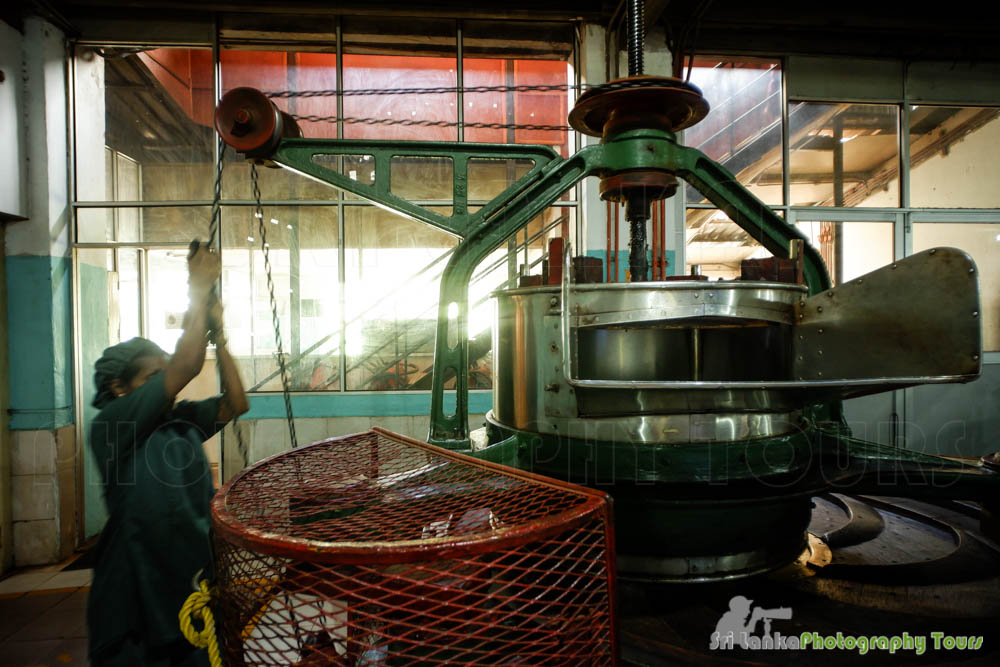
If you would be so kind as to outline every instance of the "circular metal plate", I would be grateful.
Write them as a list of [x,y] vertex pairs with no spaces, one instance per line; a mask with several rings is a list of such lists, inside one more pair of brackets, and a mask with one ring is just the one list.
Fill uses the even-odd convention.
[[678,131],[694,125],[709,113],[709,105],[697,87],[676,78],[653,76],[638,76],[616,80],[602,86],[593,88],[582,94],[569,115],[569,123],[576,130],[592,136],[605,136],[610,125],[620,130],[635,127],[662,127],[671,131]]

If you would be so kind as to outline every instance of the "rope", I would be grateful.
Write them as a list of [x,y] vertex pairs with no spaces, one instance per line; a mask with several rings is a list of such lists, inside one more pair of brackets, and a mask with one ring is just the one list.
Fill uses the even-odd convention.
[[[201,589],[190,594],[183,605],[179,614],[179,622],[180,628],[186,640],[195,647],[207,649],[211,667],[222,667],[222,662],[215,630],[214,618],[210,606],[214,589],[210,589],[206,580],[202,580],[199,585]],[[199,632],[194,626],[194,619],[200,620],[203,626]]]

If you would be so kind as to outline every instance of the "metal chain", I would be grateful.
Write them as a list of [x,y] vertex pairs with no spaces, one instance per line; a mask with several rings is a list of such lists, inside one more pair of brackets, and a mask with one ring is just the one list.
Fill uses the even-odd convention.
[[[221,186],[224,168],[224,161],[226,144],[219,135],[217,156],[218,162],[214,182],[212,210],[210,220],[208,246],[218,251],[221,246],[221,235],[219,231],[221,223]],[[237,440],[237,447],[242,465],[240,469],[245,469],[249,464],[249,449],[238,423],[238,415],[232,419],[233,431]],[[223,374],[219,371],[220,390],[225,394],[227,390]]]
[[346,89],[342,91],[331,89],[304,91],[268,91],[263,93],[270,98],[300,98],[333,97],[339,94],[346,97],[357,96],[438,94],[449,94],[461,92],[466,94],[502,92],[553,92],[577,90],[584,91],[597,88],[612,90],[650,86],[647,81],[631,81],[627,79],[619,81],[599,84],[547,84],[504,86],[473,86],[460,88],[452,86],[443,87],[375,89]]
[[566,132],[572,131],[572,127],[565,125],[542,125],[475,122],[474,123],[438,120],[400,119],[385,118],[383,119],[328,116],[308,115],[299,115],[293,114],[292,116],[296,121],[317,122],[342,122],[346,124],[417,126],[424,127],[454,127],[461,126],[465,128],[480,129],[511,129]]
[[252,161],[250,167],[252,192],[255,203],[255,213],[258,223],[258,230],[261,240],[264,262],[277,350],[277,357],[282,385],[283,394],[292,448],[297,448],[297,440],[290,395],[290,386],[280,330],[280,322],[274,288],[272,272],[263,214],[257,167]]

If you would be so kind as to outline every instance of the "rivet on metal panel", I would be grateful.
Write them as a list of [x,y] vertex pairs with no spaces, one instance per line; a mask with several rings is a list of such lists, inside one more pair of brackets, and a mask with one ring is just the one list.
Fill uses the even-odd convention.
[[973,311],[972,314],[973,317],[978,317],[978,311]]
[[550,305],[550,306],[554,307],[558,305],[559,302],[557,297],[551,297],[549,301]]
[[857,284],[861,284],[863,283],[863,279],[862,278],[858,278],[856,282]]
[[801,307],[805,305],[805,301],[804,300],[800,300],[799,305]]
[[932,255],[936,253],[936,249],[932,249],[928,252]]
[[897,264],[894,263],[891,268],[894,269],[898,268],[897,267]]
[[712,298],[714,298],[715,294],[716,293],[710,292],[708,294],[707,292],[707,297],[711,299]]
[[700,295],[698,294],[700,293],[694,293],[693,298],[698,299]]
[[970,267],[969,272],[968,270],[969,274],[973,274],[975,273],[975,269],[971,268]]
[[[804,340],[804,336],[800,334],[799,336],[799,340]],[[801,320],[802,316],[800,313],[800,318]]]
[[819,356],[823,356],[824,353],[822,349],[821,349],[817,352]]
[[979,356],[980,355],[976,354],[972,357],[974,361],[978,361],[979,360]]
[[818,306],[817,308],[817,312],[823,312],[823,308],[822,306]]
[[820,371],[818,371],[817,374],[817,376],[822,377],[823,375],[824,374]]
[[800,320],[804,318],[804,315],[801,313],[799,313],[798,317]]
[[818,333],[821,334],[825,333],[824,332],[824,331],[821,327],[819,330],[818,328]]
[[803,355],[798,355],[798,360],[801,361],[803,360]]
[[827,296],[831,298],[834,297],[834,291],[829,291],[827,294]]

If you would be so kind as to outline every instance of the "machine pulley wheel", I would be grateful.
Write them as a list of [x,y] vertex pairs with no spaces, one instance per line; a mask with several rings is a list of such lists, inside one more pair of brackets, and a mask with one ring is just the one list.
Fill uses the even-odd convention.
[[696,86],[676,78],[645,75],[616,80],[589,90],[580,97],[569,115],[569,123],[575,130],[588,135],[606,137],[625,130],[641,128],[665,129],[674,132],[693,126],[709,113],[709,105]]
[[247,87],[240,87],[227,92],[220,101],[214,116],[215,127],[224,141],[238,151],[252,158],[264,158],[273,154],[282,138],[302,137],[302,133],[295,120],[288,114],[280,110],[261,91]]

